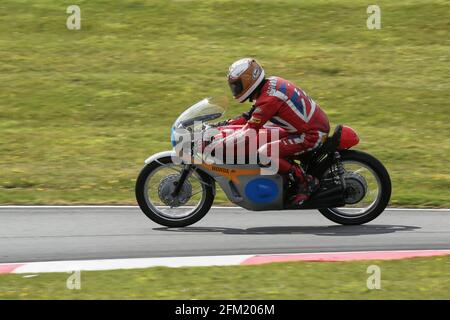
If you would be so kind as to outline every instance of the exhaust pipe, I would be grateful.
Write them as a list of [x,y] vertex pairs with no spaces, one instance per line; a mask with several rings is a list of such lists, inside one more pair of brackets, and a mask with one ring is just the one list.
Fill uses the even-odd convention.
[[343,194],[342,190],[340,186],[336,186],[328,190],[320,191],[312,195],[310,199],[306,201],[301,206],[297,206],[296,208],[307,209],[317,209],[324,208],[341,206],[346,205],[343,198]]

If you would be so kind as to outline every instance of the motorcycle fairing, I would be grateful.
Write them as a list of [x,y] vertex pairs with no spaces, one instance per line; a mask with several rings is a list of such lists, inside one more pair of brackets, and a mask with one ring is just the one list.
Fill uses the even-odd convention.
[[278,174],[270,175],[260,175],[261,168],[258,164],[251,165],[247,164],[237,165],[216,164],[212,165],[206,164],[198,164],[197,168],[204,171],[214,178],[214,179],[220,186],[227,196],[230,201],[246,209],[255,211],[266,210],[279,210],[283,209],[283,180],[282,176]]

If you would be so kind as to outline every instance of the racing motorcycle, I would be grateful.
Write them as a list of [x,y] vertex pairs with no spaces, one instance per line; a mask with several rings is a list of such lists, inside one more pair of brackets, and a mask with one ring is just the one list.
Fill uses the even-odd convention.
[[[289,200],[296,191],[295,181],[290,177],[276,173],[261,175],[262,164],[258,163],[228,163],[205,161],[204,155],[198,156],[206,145],[203,138],[199,149],[195,132],[201,132],[210,128],[207,123],[224,115],[225,109],[206,98],[185,110],[176,120],[172,127],[172,135],[171,139],[174,149],[157,153],[146,159],[145,164],[136,181],[135,191],[137,202],[146,216],[158,224],[169,227],[183,227],[196,223],[206,215],[212,206],[216,193],[216,183],[219,185],[229,200],[236,205],[246,209],[255,211],[316,209],[329,220],[342,225],[358,225],[366,223],[378,217],[388,205],[391,194],[391,181],[387,170],[379,160],[367,153],[350,149],[360,142],[357,134],[350,126],[339,125],[318,149],[287,159],[301,165],[304,171],[320,180],[320,186],[308,200],[299,205],[292,205]],[[178,129],[190,133],[188,144],[185,138],[183,152],[178,152],[176,146],[182,141],[174,136]],[[281,127],[267,124],[258,132],[272,132],[276,129],[278,137],[288,134]],[[240,130],[234,126],[223,126],[216,129],[221,133],[229,130]],[[211,142],[218,139],[217,135],[207,139]]]

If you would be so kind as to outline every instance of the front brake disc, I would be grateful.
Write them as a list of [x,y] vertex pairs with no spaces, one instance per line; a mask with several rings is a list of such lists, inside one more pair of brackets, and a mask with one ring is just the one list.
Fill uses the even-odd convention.
[[187,180],[185,181],[178,194],[179,195],[173,196],[172,194],[175,189],[176,184],[179,180],[180,176],[179,174],[171,174],[161,179],[158,188],[158,195],[161,201],[168,206],[172,207],[176,207],[184,205],[188,202],[192,195],[192,187],[191,183]]

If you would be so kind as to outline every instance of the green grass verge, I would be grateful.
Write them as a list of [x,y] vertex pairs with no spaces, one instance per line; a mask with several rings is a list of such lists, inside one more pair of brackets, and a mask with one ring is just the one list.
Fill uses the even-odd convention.
[[[169,128],[176,116],[189,105],[206,96],[230,97],[225,77],[228,64],[243,56],[255,56],[263,63],[268,74],[283,76],[302,86],[328,113],[333,125],[343,123],[353,126],[360,134],[362,141],[358,148],[370,152],[385,163],[393,178],[392,205],[425,206],[450,206],[450,167],[447,160],[450,155],[450,107],[448,14],[450,3],[443,0],[376,1],[381,8],[381,30],[367,30],[367,1],[315,1],[243,1],[210,0],[188,1],[150,0],[77,0],[82,16],[82,29],[77,31],[66,30],[66,7],[74,1],[40,0],[1,0],[0,24],[0,204],[135,203],[132,186],[144,160],[150,154],[169,148]],[[249,108],[230,101],[229,117]],[[224,195],[219,195],[218,202],[224,202]]]
[[[68,290],[65,283],[70,274],[62,273],[42,274],[26,278],[22,275],[0,275],[0,299],[450,299],[450,256],[436,257],[386,261],[332,262],[309,263],[305,262],[279,263],[251,266],[205,267],[181,268],[157,268],[111,271],[81,272],[81,290]],[[381,271],[381,289],[368,290],[367,285],[367,268],[371,265],[378,265]]]

